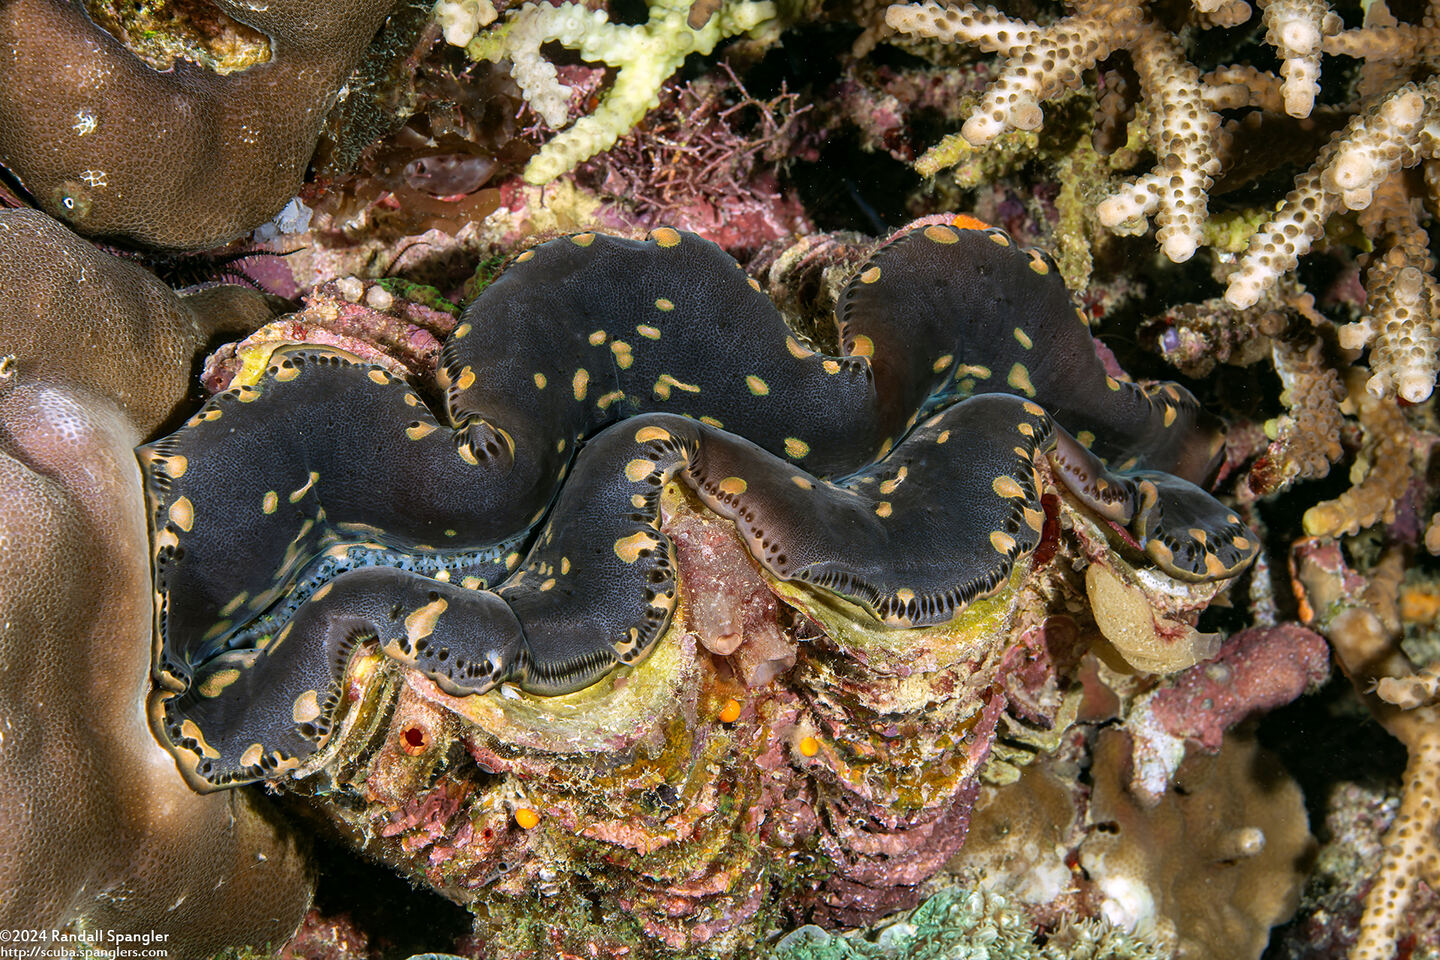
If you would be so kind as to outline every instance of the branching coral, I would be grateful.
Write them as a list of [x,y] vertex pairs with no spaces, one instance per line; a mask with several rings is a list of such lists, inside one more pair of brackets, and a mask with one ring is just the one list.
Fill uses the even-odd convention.
[[[1337,658],[1373,715],[1409,751],[1399,811],[1385,836],[1381,867],[1370,886],[1351,960],[1389,960],[1394,956],[1418,883],[1440,884],[1440,711],[1425,696],[1407,697],[1427,686],[1428,674],[1418,674],[1399,646],[1399,624],[1395,612],[1401,557],[1393,551],[1383,558],[1368,581],[1347,566],[1337,545],[1304,540],[1296,545],[1294,562],[1299,581],[1315,621],[1330,640]],[[1376,696],[1377,684],[1385,684],[1390,697]]]
[[1352,534],[1381,522],[1394,521],[1398,503],[1403,499],[1415,475],[1414,466],[1417,452],[1427,445],[1409,425],[1403,411],[1365,391],[1365,368],[1355,367],[1348,372],[1348,405],[1357,415],[1364,431],[1361,454],[1351,469],[1352,487],[1333,500],[1327,500],[1307,510],[1303,520],[1305,531],[1312,536],[1333,536]]
[[[1044,26],[971,4],[951,8],[929,1],[890,6],[885,21],[903,34],[966,44],[1002,54],[1001,68],[958,134],[948,137],[915,164],[921,173],[933,174],[1009,129],[1035,130],[1042,120],[1041,103],[1080,83],[1083,70],[1104,67],[1097,132],[1109,133],[1123,100],[1111,54],[1126,53],[1137,75],[1147,133],[1142,143],[1159,161],[1151,171],[1119,187],[1093,209],[1095,221],[1118,234],[1143,230],[1142,216],[1155,218],[1159,246],[1172,261],[1185,261],[1205,244],[1229,252],[1237,239],[1233,225],[1208,219],[1217,179],[1232,187],[1254,177],[1257,154],[1267,154],[1272,168],[1285,148],[1298,149],[1298,138],[1266,136],[1264,130],[1302,118],[1321,131],[1341,126],[1266,223],[1255,232],[1238,267],[1229,274],[1226,298],[1237,309],[1252,306],[1318,242],[1332,214],[1376,207],[1360,223],[1376,248],[1366,280],[1368,315],[1342,332],[1346,347],[1372,346],[1372,392],[1419,403],[1430,395],[1439,365],[1432,321],[1437,290],[1413,198],[1399,171],[1434,158],[1440,145],[1440,78],[1424,75],[1440,54],[1440,30],[1428,19],[1419,25],[1396,23],[1381,3],[1369,4],[1365,27],[1348,30],[1324,0],[1272,0],[1263,4],[1264,40],[1280,58],[1280,77],[1243,65],[1223,65],[1205,76],[1188,60],[1185,45],[1198,27],[1243,24],[1251,15],[1246,3],[1197,2],[1187,24],[1171,32],[1158,9],[1138,0],[1068,0],[1069,15]],[[1355,93],[1331,91],[1339,105],[1316,108],[1323,54],[1364,58]],[[1268,218],[1242,209],[1233,220],[1242,227]],[[1221,111],[1247,111],[1236,120],[1222,124]],[[1269,149],[1255,150],[1256,139],[1269,139]]]
[[1359,114],[1330,142],[1307,172],[1301,175],[1275,216],[1255,234],[1237,272],[1231,276],[1226,295],[1231,304],[1243,307],[1255,302],[1263,290],[1295,265],[1320,235],[1330,215],[1342,209],[1358,210],[1370,206],[1376,189],[1395,171],[1434,157],[1440,149],[1440,81],[1440,76],[1419,84],[1405,84]]
[[[1012,19],[991,8],[946,7],[933,0],[889,7],[886,23],[905,34],[975,44],[1006,57],[1003,68],[963,127],[961,135],[973,146],[981,146],[1009,128],[1036,130],[1043,119],[1039,103],[1079,84],[1082,72],[1121,47],[1129,50],[1150,109],[1151,139],[1161,161],[1156,169],[1115,192],[1097,211],[1102,224],[1129,229],[1141,217],[1154,215],[1160,228],[1158,238],[1167,255],[1176,262],[1190,258],[1202,241],[1208,189],[1219,166],[1217,143],[1219,116],[1206,104],[1198,72],[1185,58],[1175,38],[1147,17],[1142,5],[1128,0],[1076,0],[1073,14],[1045,28]],[[953,140],[931,151],[942,155],[958,146]],[[935,169],[936,158],[922,158],[917,167]]]
[[181,249],[211,247],[237,237],[275,216],[298,191],[325,117],[347,75],[353,70],[395,0],[309,0],[266,5],[220,0],[214,3],[221,13],[269,38],[246,67],[226,75],[181,59],[159,71],[88,20],[82,4],[50,0],[13,0],[0,8],[0,52],[8,66],[0,75],[0,160],[46,210],[90,235],[123,236],[152,246]]
[[297,925],[310,899],[311,875],[290,833],[272,822],[264,805],[251,796],[203,797],[192,793],[148,729],[142,705],[149,679],[152,609],[145,507],[133,446],[168,417],[187,394],[191,357],[213,330],[144,271],[99,253],[42,214],[29,211],[0,211],[0,343],[15,353],[0,368],[0,662],[0,804],[8,812],[0,834],[0,923],[7,927],[164,934],[158,947],[174,958],[201,956],[238,943],[278,945]]
[[548,142],[526,167],[525,179],[535,185],[549,182],[595,154],[607,149],[659,102],[661,87],[691,53],[709,54],[722,39],[750,31],[774,18],[776,10],[772,0],[732,0],[698,27],[689,22],[690,0],[653,0],[648,23],[633,26],[611,23],[605,10],[591,10],[575,2],[555,6],[530,1],[507,15],[505,22],[469,42],[467,51],[475,60],[511,60],[513,76],[534,111],[552,128],[564,128],[570,116],[570,88],[560,82],[554,66],[541,55],[541,46],[552,41],[577,52],[584,60],[603,63],[618,70],[614,81],[593,113],[583,116]]

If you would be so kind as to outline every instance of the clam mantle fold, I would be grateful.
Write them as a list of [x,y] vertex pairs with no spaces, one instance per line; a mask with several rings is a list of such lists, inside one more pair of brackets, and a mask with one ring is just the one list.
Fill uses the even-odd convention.
[[824,355],[802,342],[736,262],[699,236],[662,227],[640,242],[587,233],[551,241],[522,254],[468,309],[442,350],[443,416],[394,375],[339,352],[306,345],[277,349],[260,381],[218,393],[178,431],[140,450],[151,508],[158,645],[151,722],[193,786],[205,790],[282,776],[306,763],[332,737],[352,657],[372,649],[422,672],[452,697],[482,692],[505,680],[544,697],[577,690],[643,659],[666,630],[678,604],[675,547],[662,529],[661,495],[672,480],[690,488],[704,506],[733,522],[760,567],[785,589],[839,596],[892,631],[942,624],[1004,585],[1047,536],[1042,470],[1113,533],[1118,548],[1139,551],[1171,577],[1194,582],[1229,579],[1255,555],[1256,537],[1198,485],[1214,466],[1219,440],[1190,394],[1174,383],[1144,387],[1109,377],[1051,259],[968,217],[920,221],[882,246],[851,282],[837,308],[839,356]]

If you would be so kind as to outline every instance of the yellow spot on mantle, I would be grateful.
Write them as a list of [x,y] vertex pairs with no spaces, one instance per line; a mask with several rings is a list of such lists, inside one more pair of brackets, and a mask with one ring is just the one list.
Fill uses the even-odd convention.
[[646,426],[636,431],[634,438],[635,442],[640,443],[652,441],[667,441],[671,439],[671,435],[668,431],[661,427],[655,426]]
[[476,376],[472,368],[467,365],[462,370],[460,375],[456,381],[456,385],[459,389],[464,390],[472,386],[475,382]]
[[721,480],[718,485],[718,489],[723,493],[734,496],[738,496],[744,494],[748,488],[747,482],[742,478],[734,476],[730,476]]
[[548,383],[546,376],[542,373],[537,372],[533,376],[537,389],[544,389]]
[[670,397],[672,388],[696,394],[701,393],[698,385],[682,382],[667,373],[662,373],[652,388],[656,396],[666,400]]
[[874,353],[874,345],[872,340],[868,336],[862,335],[858,335],[853,339],[851,348],[850,355],[860,357],[873,357]]
[[793,437],[785,437],[784,442],[786,454],[793,459],[799,459],[807,456],[810,451],[809,445],[800,439]]
[[654,461],[642,458],[637,458],[629,461],[625,468],[625,476],[632,482],[640,482],[650,475],[657,465]]
[[880,501],[875,508],[875,513],[882,518],[888,518],[892,513],[892,504],[888,501]]
[[881,276],[881,270],[879,266],[872,266],[861,273],[859,277],[860,281],[865,284],[872,284],[878,281]]
[[221,669],[205,677],[196,687],[201,696],[208,698],[217,697],[228,687],[240,678],[240,671],[236,669]]
[[316,691],[312,689],[307,691],[295,700],[292,709],[292,718],[296,724],[311,722],[319,717],[321,712]]
[[193,529],[194,519],[194,508],[192,503],[187,497],[181,496],[171,504],[168,513],[170,520],[176,524],[182,531],[189,532]]
[[1019,327],[1013,328],[1013,336],[1020,345],[1027,350],[1033,348],[1033,340]]
[[202,755],[209,759],[218,759],[220,755],[206,740],[200,728],[192,720],[186,719],[181,722],[181,734],[182,738],[195,742],[198,746]]
[[588,371],[582,368],[577,371],[574,376],[572,381],[573,393],[576,401],[583,401],[586,395],[588,389],[589,377]]
[[756,396],[765,396],[769,394],[769,388],[767,383],[761,378],[753,374],[746,377],[747,386],[750,392]]
[[636,325],[636,330],[641,336],[651,340],[658,340],[661,336],[661,331],[657,328],[653,326],[644,324]]
[[1019,498],[1024,496],[1024,490],[1013,477],[1001,475],[996,477],[992,483],[992,488],[997,495],[1006,498]]
[[448,602],[442,598],[438,598],[420,607],[404,618],[404,624],[407,638],[412,645],[417,641],[431,635],[434,630],[438,620],[448,607]]
[[924,236],[934,242],[941,244],[952,244],[957,242],[959,238],[958,234],[949,226],[939,225],[932,225],[924,229]]
[[309,491],[319,478],[319,474],[314,471],[309,471],[306,483],[288,494],[288,500],[292,503],[298,503]]
[[611,343],[611,349],[614,354],[617,365],[622,369],[628,369],[633,363],[633,355],[631,351],[631,345],[624,341],[616,340]]
[[262,499],[262,511],[266,514],[273,514],[278,507],[278,496],[277,492],[272,490],[267,492]]
[[1012,367],[1007,377],[1007,383],[1015,389],[1032,398],[1036,395],[1036,391],[1031,381],[1027,368],[1022,364],[1016,363]]
[[674,302],[669,299],[664,297],[660,297],[655,300],[655,307],[662,312],[668,312],[674,310],[675,306]]
[[1008,534],[1002,531],[993,531],[990,535],[990,541],[994,549],[999,553],[1009,555],[1016,549],[1016,541]]
[[617,540],[614,545],[614,551],[618,557],[628,564],[633,564],[639,559],[640,551],[652,548],[657,544],[653,534],[645,531],[640,531],[629,536]]
[[422,439],[432,433],[437,427],[433,424],[428,424],[421,422],[416,422],[405,429],[405,433],[408,438],[413,441],[417,441]]

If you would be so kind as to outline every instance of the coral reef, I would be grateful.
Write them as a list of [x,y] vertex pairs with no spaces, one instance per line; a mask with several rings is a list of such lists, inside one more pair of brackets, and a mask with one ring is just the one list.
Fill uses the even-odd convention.
[[[240,236],[276,216],[298,192],[327,111],[393,5],[393,0],[287,2],[268,6],[216,0],[215,11],[235,29],[249,28],[251,49],[233,68],[192,62],[183,55],[166,65],[155,66],[89,20],[82,4],[53,0],[13,0],[0,13],[0,49],[11,66],[0,79],[0,162],[44,209],[88,235],[127,238],[156,247],[184,249],[210,248]],[[163,136],[135,136],[139,128],[163,132]]]
[[[0,871],[7,894],[0,915],[5,927],[98,935],[112,947],[116,936],[159,935],[155,947],[173,958],[207,955],[233,943],[277,946],[294,930],[309,903],[313,879],[289,829],[279,825],[264,799],[241,795],[202,797],[192,792],[150,734],[140,702],[150,682],[151,595],[143,493],[132,447],[172,415],[188,393],[193,356],[216,331],[245,329],[255,317],[232,309],[204,317],[141,269],[101,254],[38,211],[0,211],[0,342],[10,354],[0,382],[0,582],[0,709],[6,723],[0,746],[0,795],[9,814],[0,836]],[[218,911],[212,891],[223,885],[235,899]]]
[[[1372,960],[1440,955],[1434,714],[1440,695],[1440,505],[1436,498],[1436,12],[1432,4],[1301,0],[1006,0],[1005,4],[639,0],[241,3],[235,0],[12,0],[0,4],[0,275],[0,782],[6,927],[164,932],[171,956],[761,958],[1212,956]],[[1305,818],[1281,761],[1303,787],[1322,850],[1312,868]],[[304,856],[295,826],[323,839]]]

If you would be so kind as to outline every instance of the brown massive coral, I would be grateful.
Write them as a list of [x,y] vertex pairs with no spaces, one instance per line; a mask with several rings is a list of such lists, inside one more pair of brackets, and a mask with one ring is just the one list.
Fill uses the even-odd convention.
[[[174,958],[207,955],[233,943],[278,944],[296,927],[310,899],[312,877],[291,833],[273,822],[263,801],[241,794],[202,797],[192,792],[150,734],[142,707],[149,680],[152,611],[145,506],[133,448],[185,399],[194,352],[219,330],[244,328],[257,311],[244,292],[216,314],[197,312],[140,269],[95,251],[48,217],[32,211],[0,211],[0,409],[0,674],[0,805],[8,812],[0,831],[0,925],[9,928],[162,935],[155,946]],[[206,305],[214,308],[226,294],[211,294]]]
[[222,244],[273,218],[297,192],[329,107],[393,5],[393,0],[312,0],[265,5],[216,0],[212,14],[243,54],[236,62],[200,65],[186,59],[187,50],[164,65],[151,64],[90,20],[81,3],[62,0],[10,0],[0,8],[0,54],[8,66],[0,74],[0,160],[42,207],[86,234],[131,239],[161,248],[204,248]]

